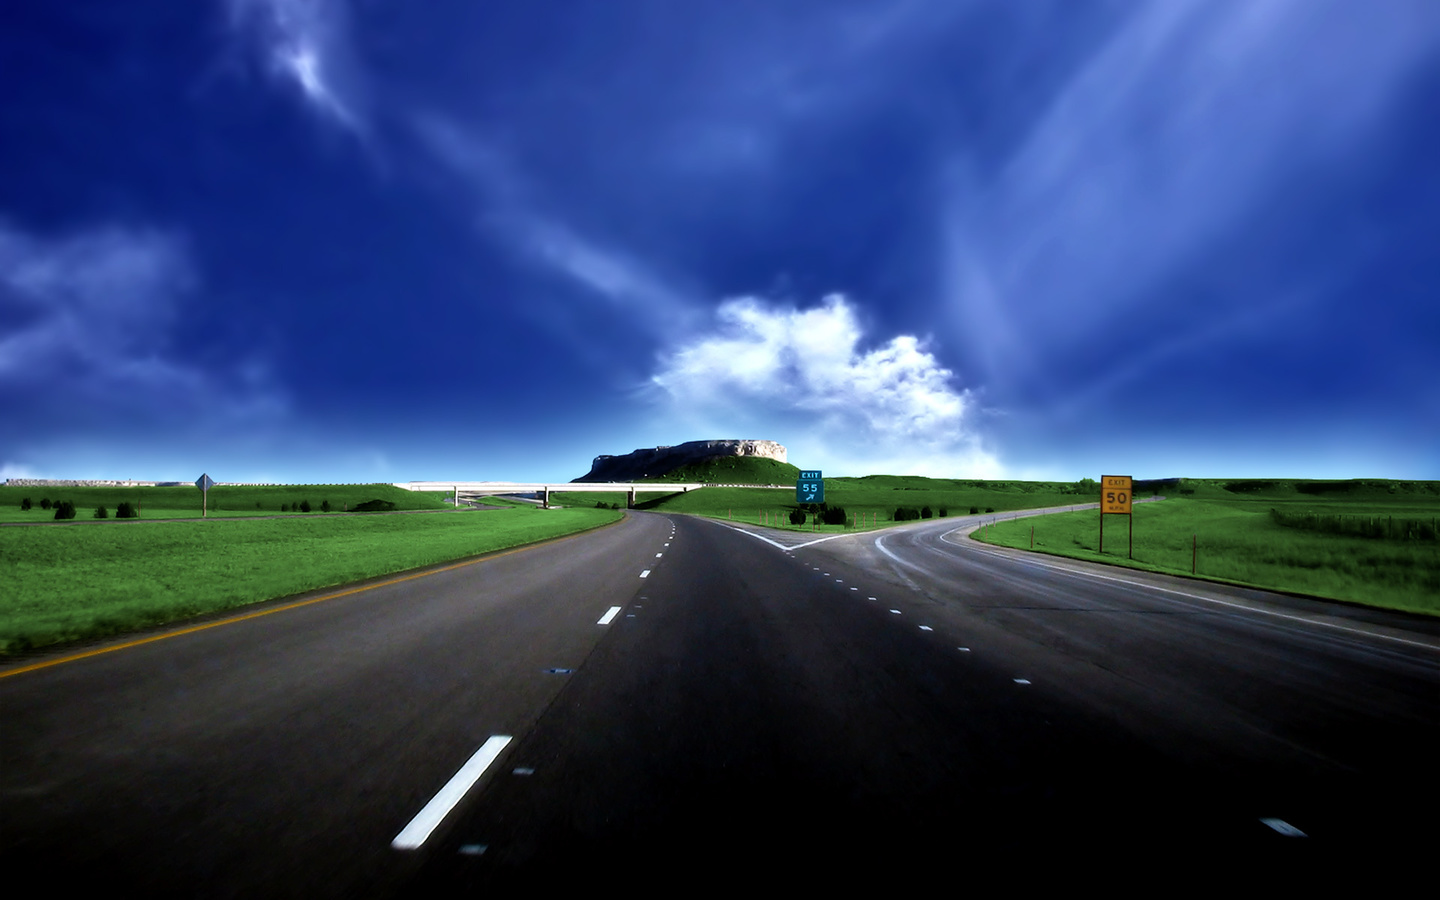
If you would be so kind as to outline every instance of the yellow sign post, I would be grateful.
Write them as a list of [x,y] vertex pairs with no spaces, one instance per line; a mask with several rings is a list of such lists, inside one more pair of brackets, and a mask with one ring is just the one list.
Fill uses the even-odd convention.
[[1100,506],[1100,532],[1099,549],[1103,554],[1103,535],[1104,515],[1109,514],[1123,514],[1131,517],[1129,524],[1129,558],[1133,559],[1133,515],[1132,511],[1133,481],[1132,476],[1114,476],[1104,475],[1101,481],[1102,492]]

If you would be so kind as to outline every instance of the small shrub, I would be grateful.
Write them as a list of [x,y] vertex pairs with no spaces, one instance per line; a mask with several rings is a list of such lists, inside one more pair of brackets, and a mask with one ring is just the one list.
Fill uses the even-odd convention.
[[40,503],[42,510],[49,510],[53,507],[51,501],[47,498],[42,498]]
[[900,507],[895,510],[893,521],[902,521],[915,520],[920,518],[920,511],[914,508],[906,507]]
[[262,508],[261,501],[256,501],[255,506],[256,509],[258,510]]
[[74,519],[76,515],[76,510],[73,503],[68,501],[60,501],[54,505],[55,513],[54,519],[59,520]]
[[943,518],[948,516],[948,508],[943,506],[938,509],[938,517]]
[[805,511],[797,507],[790,512],[789,517],[790,523],[794,525],[804,525],[807,519],[807,516]]
[[130,501],[123,501],[117,507],[115,515],[116,519],[137,518],[138,516],[136,508]]
[[848,518],[846,512],[843,507],[827,507],[821,514],[821,522],[824,524],[837,524],[842,525],[846,524]]
[[985,511],[987,514],[996,512],[994,511],[996,510],[992,507],[987,507]]
[[100,519],[104,519],[110,517],[107,509],[103,504],[94,510],[93,514],[93,518]]
[[359,512],[375,512],[394,511],[396,504],[392,501],[377,499],[374,499],[358,503],[354,511]]
[[300,511],[307,513],[311,512],[312,507],[307,499],[301,501],[300,506]]
[[971,515],[979,514],[979,510],[978,506],[971,506],[969,511]]
[[289,512],[289,503],[282,503],[280,509],[281,512]]
[[330,512],[332,508],[329,500],[327,499],[322,501],[321,508],[323,512]]
[[933,517],[933,510],[927,505],[920,510],[920,517],[924,519],[929,519]]
[[26,497],[21,500],[20,509],[23,511],[29,511],[32,507],[32,503],[30,497]]

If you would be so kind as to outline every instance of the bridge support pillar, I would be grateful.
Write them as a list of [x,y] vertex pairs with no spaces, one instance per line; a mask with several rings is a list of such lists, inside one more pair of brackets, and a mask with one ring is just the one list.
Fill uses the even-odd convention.
[[634,508],[637,500],[637,490],[632,486],[629,491],[627,508]]
[[543,499],[543,508],[548,509],[550,508],[550,491],[548,486],[542,489]]

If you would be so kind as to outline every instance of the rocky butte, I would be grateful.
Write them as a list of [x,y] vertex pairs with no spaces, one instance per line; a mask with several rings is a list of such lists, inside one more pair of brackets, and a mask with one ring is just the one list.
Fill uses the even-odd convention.
[[741,440],[714,440],[692,441],[677,445],[638,449],[626,455],[600,455],[593,460],[591,471],[574,482],[627,482],[642,478],[659,476],[685,465],[717,457],[763,457],[787,463],[787,448],[773,440]]

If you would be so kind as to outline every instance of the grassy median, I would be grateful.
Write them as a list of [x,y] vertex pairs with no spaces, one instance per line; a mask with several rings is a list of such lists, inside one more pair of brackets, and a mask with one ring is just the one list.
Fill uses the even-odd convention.
[[0,656],[74,640],[124,633],[247,604],[480,554],[585,530],[617,520],[622,513],[594,508],[557,510],[520,509],[350,516],[307,516],[178,522],[109,521],[73,526],[0,528]]

